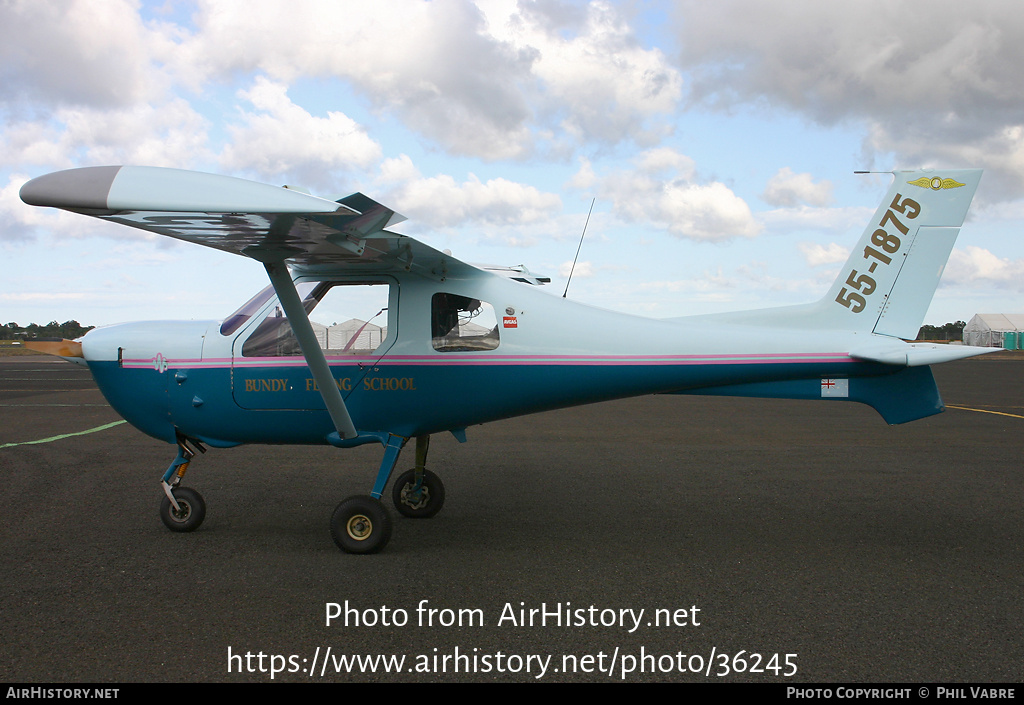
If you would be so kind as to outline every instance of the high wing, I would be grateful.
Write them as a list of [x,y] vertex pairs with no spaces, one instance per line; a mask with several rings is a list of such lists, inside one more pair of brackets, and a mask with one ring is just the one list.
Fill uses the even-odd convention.
[[284,187],[278,187],[227,176],[160,167],[108,166],[71,169],[42,176],[25,183],[19,195],[29,205],[57,207],[267,262],[286,262],[300,266],[326,265],[353,272],[417,271],[441,278],[469,266],[410,237],[384,230],[405,220],[403,216],[358,192],[336,202]]
[[405,218],[359,192],[335,202],[291,189],[271,186],[232,177],[169,168],[130,166],[106,166],[73,169],[41,176],[26,183],[19,192],[23,201],[31,205],[56,207],[260,260],[265,268],[337,430],[337,443],[355,440],[358,434],[288,272],[288,263],[301,267],[322,266],[341,272],[378,273],[413,270],[443,280],[453,274],[479,270],[406,236],[384,230]]

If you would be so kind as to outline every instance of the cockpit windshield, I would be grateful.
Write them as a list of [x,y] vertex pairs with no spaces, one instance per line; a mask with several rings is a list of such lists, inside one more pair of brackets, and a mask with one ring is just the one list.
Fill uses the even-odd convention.
[[[269,285],[254,296],[233,314],[223,321],[220,329],[221,335],[228,336],[235,332],[263,307],[275,294],[273,287]],[[307,311],[311,310],[309,295],[319,282],[304,282],[296,285],[298,296],[304,301]],[[314,299],[311,305],[317,304]]]
[[231,315],[224,320],[220,328],[220,333],[225,336],[231,335],[233,333],[254,315],[274,294],[273,286],[269,285],[254,296]]
[[[317,341],[324,353],[332,356],[349,355],[355,356],[373,354],[387,341],[392,309],[391,295],[392,287],[386,281],[304,281],[296,283],[296,290],[302,302]],[[301,348],[281,307],[278,303],[269,307],[261,322],[245,337],[240,349],[242,357],[269,357],[302,355]],[[268,296],[259,301],[259,295],[234,315],[245,319],[234,326],[237,329],[256,312],[249,306],[257,301],[256,311],[274,294],[271,288]]]

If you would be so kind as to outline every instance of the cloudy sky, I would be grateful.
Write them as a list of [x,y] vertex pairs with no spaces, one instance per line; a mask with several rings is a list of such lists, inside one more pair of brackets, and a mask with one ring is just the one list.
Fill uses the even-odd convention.
[[939,324],[985,312],[1024,312],[1024,42],[1024,15],[1017,0],[860,0],[854,3],[665,0],[635,1],[510,0],[266,1],[0,0],[0,322],[78,321],[93,325],[148,318],[222,318],[266,283],[262,266],[250,260],[65,213],[25,206],[16,195],[27,178],[70,167],[115,164],[159,165],[229,174],[274,184],[298,185],[332,199],[360,190],[409,217],[398,229],[470,262],[525,266],[554,278],[549,292],[559,297],[593,198],[597,200],[568,297],[605,307],[660,317],[806,302],[822,297],[888,186],[889,176],[854,176],[854,169],[985,167],[986,174],[925,322]]

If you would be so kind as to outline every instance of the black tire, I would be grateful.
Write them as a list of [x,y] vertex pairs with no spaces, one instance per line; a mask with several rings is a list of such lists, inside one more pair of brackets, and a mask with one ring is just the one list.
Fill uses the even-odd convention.
[[169,530],[176,532],[190,532],[196,530],[202,523],[205,517],[206,509],[205,502],[200,494],[191,488],[180,487],[173,490],[174,497],[179,506],[179,511],[175,510],[169,499],[165,495],[161,503],[160,512],[162,521]]
[[411,493],[416,484],[415,470],[408,470],[400,475],[394,482],[392,494],[393,502],[398,512],[407,517],[414,518],[429,518],[434,516],[442,509],[445,499],[445,492],[443,484],[439,477],[429,470],[423,470],[423,481],[417,496]]
[[360,554],[376,553],[384,548],[390,539],[392,527],[391,519],[382,502],[369,496],[353,496],[341,502],[332,515],[330,524],[332,537],[337,546],[347,553]]

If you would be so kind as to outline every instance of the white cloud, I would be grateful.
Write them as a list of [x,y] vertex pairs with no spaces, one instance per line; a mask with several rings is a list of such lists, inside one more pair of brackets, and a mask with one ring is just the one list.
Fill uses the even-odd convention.
[[257,112],[242,112],[242,123],[230,126],[231,141],[220,155],[220,164],[228,169],[254,172],[264,179],[296,178],[319,187],[327,187],[332,184],[331,172],[353,168],[368,169],[382,157],[381,146],[370,138],[359,124],[341,112],[328,112],[327,117],[316,117],[291,101],[283,84],[272,82],[263,77],[257,77],[251,89],[239,91],[238,96],[253,105]]
[[781,14],[773,4],[726,0],[710,5],[692,0],[678,0],[676,15],[681,64],[692,76],[690,98],[694,103],[723,108],[755,103],[796,111],[819,123],[831,125],[854,120],[864,122],[867,165],[878,154],[895,156],[898,167],[981,166],[996,170],[1004,180],[996,197],[1011,197],[1024,193],[1024,147],[1020,109],[1024,96],[1018,68],[1024,61],[1024,16],[1015,0],[968,3],[952,0],[895,3],[884,0],[865,0],[855,3],[822,3],[815,0],[792,0]]
[[641,153],[636,160],[637,168],[645,174],[656,175],[668,172],[674,174],[676,178],[688,180],[692,180],[695,176],[696,167],[693,159],[669,147],[659,147],[647,150]]
[[558,275],[561,277],[569,277],[571,272],[573,278],[588,278],[594,276],[596,272],[595,268],[592,262],[588,261],[579,261],[575,263],[575,268],[573,261],[569,260],[558,266]]
[[821,208],[805,206],[795,208],[783,208],[760,212],[758,217],[772,233],[784,233],[799,230],[839,233],[852,229],[856,230],[865,227],[875,208],[860,206],[829,208]]
[[154,54],[167,52],[174,30],[162,25],[145,26],[138,13],[138,3],[131,0],[68,0],[57,3],[21,1],[0,3],[0,25],[3,29],[3,40],[0,44],[0,96],[6,100],[30,98],[54,105],[123,106],[162,95],[167,82],[154,58]]
[[555,217],[561,211],[562,203],[558,195],[541,191],[537,188],[500,178],[483,181],[471,173],[466,181],[459,183],[450,175],[443,174],[431,177],[422,177],[406,154],[398,158],[385,160],[381,170],[381,184],[390,190],[389,200],[401,213],[421,224],[437,227],[452,227],[473,223],[485,223],[499,226],[539,223]]
[[834,121],[850,115],[905,116],[909,113],[929,114],[933,123],[951,119],[947,111],[980,115],[990,108],[1013,109],[1024,95],[1015,67],[1024,59],[1024,48],[1019,41],[1024,25],[1017,2],[1007,1],[970,5],[954,0],[929,0],[926,12],[920,3],[892,3],[885,0],[866,0],[851,4],[793,0],[784,16],[768,4],[723,0],[712,7],[689,0],[677,2],[683,63],[695,70],[694,98],[731,101],[764,97],[805,112],[822,121]]
[[259,72],[285,84],[300,76],[336,77],[348,81],[377,108],[395,114],[406,126],[435,141],[450,153],[471,155],[490,160],[527,157],[536,153],[539,141],[560,150],[560,143],[638,141],[649,143],[668,129],[650,122],[656,118],[671,119],[681,97],[682,77],[660,50],[644,48],[619,10],[607,2],[595,2],[563,14],[556,27],[551,23],[553,5],[546,3],[396,0],[369,6],[359,0],[227,3],[199,0],[195,30],[180,42],[175,53],[167,58],[180,80],[198,86],[212,79],[228,79],[240,72]]
[[13,241],[34,239],[34,227],[39,221],[43,211],[35,209],[23,203],[18,195],[21,188],[29,178],[23,174],[14,174],[9,179],[7,185],[0,189],[0,240]]
[[401,154],[400,157],[385,159],[380,166],[380,174],[378,181],[385,184],[398,184],[415,180],[421,178],[421,174],[406,154]]
[[184,99],[174,99],[164,104],[139,104],[111,109],[81,106],[57,108],[48,122],[28,121],[9,123],[0,135],[0,164],[9,165],[38,164],[53,168],[65,168],[79,164],[101,165],[128,164],[186,167],[207,156],[207,122]]
[[1007,258],[1001,258],[986,249],[974,246],[968,246],[964,249],[955,248],[952,252],[942,279],[944,285],[971,284],[984,284],[1005,286],[1017,290],[1024,288],[1024,259],[1011,260]]
[[584,157],[579,157],[580,167],[577,172],[573,175],[565,185],[567,188],[581,190],[588,190],[600,181],[593,169],[591,161]]
[[777,207],[793,207],[803,204],[814,206],[828,206],[832,201],[832,184],[828,180],[814,183],[812,175],[808,173],[795,174],[789,167],[783,167],[770,179],[761,197],[766,202]]
[[636,283],[636,289],[643,291],[668,292],[676,293],[681,292],[691,292],[718,296],[718,300],[730,300],[735,295],[735,291],[740,288],[739,283],[735,277],[725,275],[722,268],[718,267],[714,271],[706,270],[698,276],[680,280],[667,280]]
[[545,96],[543,111],[562,116],[562,128],[582,140],[597,140],[611,143],[631,139],[644,143],[653,141],[662,132],[645,124],[653,116],[670,115],[676,108],[682,92],[682,78],[659,49],[644,49],[617,7],[608,2],[594,1],[572,12],[558,3],[480,3],[496,36],[522,50],[535,53],[533,72]]
[[12,302],[36,302],[47,303],[53,301],[81,300],[90,295],[80,292],[61,292],[45,291],[43,292],[32,292],[0,293],[0,300]]
[[747,204],[722,183],[716,182],[707,185],[670,183],[648,203],[653,208],[647,213],[655,223],[661,223],[671,233],[681,237],[700,240],[721,240],[736,237],[751,237],[757,234],[761,229],[754,219]]
[[589,162],[584,162],[580,170],[590,172],[583,176],[572,177],[571,184],[595,180],[600,200],[611,200],[614,214],[630,223],[646,223],[682,238],[695,240],[718,241],[757,235],[761,229],[745,201],[721,182],[703,184],[694,182],[695,173],[693,160],[669,148],[659,148],[640,153],[633,161],[634,168],[614,171],[602,176],[595,175]]
[[991,132],[980,135],[965,135],[962,139],[950,140],[940,128],[925,125],[916,130],[903,126],[891,126],[875,123],[865,139],[870,149],[882,153],[895,153],[899,155],[904,168],[928,168],[982,166],[989,172],[984,179],[984,188],[979,191],[980,200],[1016,199],[1024,195],[1024,123],[1001,126]]
[[179,74],[225,79],[238,72],[258,71],[279,82],[289,82],[299,76],[326,76],[348,80],[378,108],[395,112],[406,125],[441,143],[448,151],[494,159],[521,156],[529,147],[530,137],[525,125],[531,114],[521,88],[528,81],[533,52],[518,51],[487,34],[483,16],[472,3],[450,0],[427,3],[416,0],[397,0],[370,6],[357,0],[322,2],[297,0],[289,3],[255,0],[244,4],[200,0],[195,18],[197,30],[183,42],[175,64]]
[[809,266],[815,267],[826,264],[831,264],[845,262],[848,258],[850,253],[849,249],[833,242],[826,246],[815,243],[802,242],[798,244],[798,248],[804,256],[805,260]]

